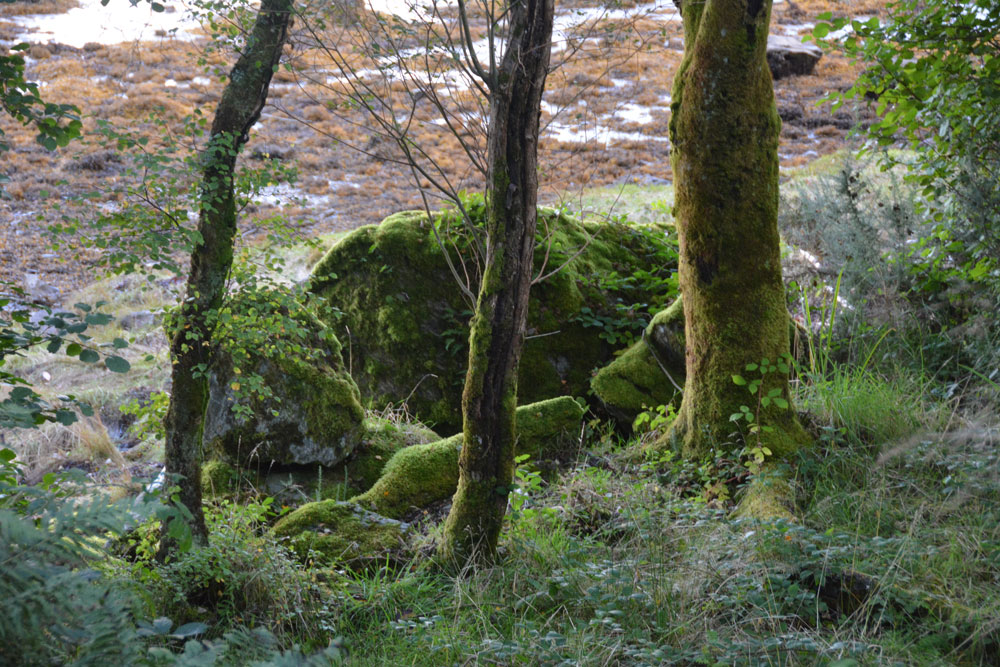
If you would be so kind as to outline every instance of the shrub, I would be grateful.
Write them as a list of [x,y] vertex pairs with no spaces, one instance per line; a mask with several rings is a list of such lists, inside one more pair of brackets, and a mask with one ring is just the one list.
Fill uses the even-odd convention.
[[[153,562],[150,552],[138,551],[139,560],[129,570],[137,591],[145,598],[149,615],[169,618],[179,623],[203,622],[208,625],[207,637],[217,638],[240,628],[262,628],[273,634],[279,645],[288,648],[299,641],[311,646],[326,645],[333,634],[335,616],[317,585],[301,570],[288,550],[276,542],[263,527],[274,514],[271,497],[263,500],[245,500],[238,504],[230,500],[223,500],[205,515],[211,536],[209,545],[195,548],[164,564]],[[148,525],[143,532],[156,534],[157,526]]]

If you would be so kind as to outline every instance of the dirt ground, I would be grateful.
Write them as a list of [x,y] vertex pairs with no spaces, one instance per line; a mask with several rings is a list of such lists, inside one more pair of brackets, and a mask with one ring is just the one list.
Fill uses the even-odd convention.
[[[297,167],[298,179],[294,187],[271,189],[266,202],[246,210],[245,227],[252,238],[254,219],[271,213],[276,200],[293,201],[282,210],[306,236],[346,230],[378,221],[391,212],[419,206],[421,199],[410,169],[397,162],[397,149],[351,96],[351,83],[317,39],[340,49],[341,64],[363,73],[361,80],[381,94],[372,109],[385,121],[409,122],[410,138],[422,147],[455,189],[480,187],[483,178],[472,164],[483,148],[484,135],[478,97],[465,87],[447,83],[453,65],[439,63],[443,82],[430,87],[456,119],[468,154],[441,122],[435,95],[415,94],[413,84],[378,74],[392,42],[371,15],[351,10],[348,19],[321,30],[299,20],[286,56],[287,67],[276,74],[267,106],[244,154],[246,163],[259,166],[269,159]],[[77,105],[84,115],[86,138],[52,154],[34,142],[33,133],[3,116],[0,124],[13,147],[0,167],[9,179],[0,203],[0,279],[22,282],[26,279],[68,292],[94,279],[100,250],[54,250],[48,227],[65,219],[86,219],[119,207],[126,196],[143,196],[141,175],[133,172],[129,156],[100,143],[100,122],[150,137],[149,151],[171,136],[181,145],[196,149],[198,142],[184,135],[182,119],[196,113],[209,120],[233,56],[224,50],[207,51],[206,40],[185,41],[166,35],[141,43],[67,45],[49,42],[32,44],[26,73],[40,83],[46,100]],[[659,184],[670,182],[668,130],[671,81],[682,54],[683,36],[674,6],[667,1],[602,11],[591,0],[557,2],[558,38],[546,90],[540,155],[542,202],[555,203],[587,188],[619,183]],[[849,129],[865,119],[820,103],[825,94],[850,86],[857,70],[841,57],[827,53],[812,74],[776,80],[775,91],[783,125],[779,153],[784,173],[843,147]],[[822,10],[850,16],[870,16],[884,11],[884,1],[786,0],[774,5],[772,34],[804,35]],[[0,4],[0,41],[11,45],[23,29],[13,22],[26,13],[63,11],[70,2]],[[435,64],[406,50],[402,60],[426,81]],[[375,60],[358,52],[374,43],[384,50]],[[411,35],[398,44],[410,48],[419,41]]]

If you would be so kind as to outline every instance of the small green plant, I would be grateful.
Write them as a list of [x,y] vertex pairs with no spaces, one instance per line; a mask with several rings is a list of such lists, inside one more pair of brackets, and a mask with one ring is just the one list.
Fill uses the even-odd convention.
[[[124,373],[130,369],[130,363],[116,353],[129,345],[123,338],[115,338],[109,346],[98,346],[87,332],[93,327],[106,325],[114,319],[111,314],[100,311],[107,303],[101,300],[95,304],[76,303],[73,311],[30,305],[30,299],[21,287],[0,280],[0,304],[0,386],[8,386],[12,389],[0,402],[0,428],[33,428],[49,421],[69,425],[77,420],[77,409],[87,417],[93,414],[91,407],[72,396],[61,396],[54,405],[34,391],[29,383],[18,375],[2,370],[6,359],[21,356],[31,349],[43,348],[50,354],[64,353],[85,363],[92,364],[102,361],[109,372]],[[110,346],[112,353],[105,351]]]
[[531,496],[539,494],[544,487],[544,481],[540,473],[528,465],[530,454],[523,454],[515,457],[515,475],[513,492],[508,496],[513,519],[522,518],[529,519],[537,514],[537,510],[529,508]]
[[169,406],[170,397],[168,392],[152,392],[145,401],[135,398],[122,405],[119,409],[121,413],[135,418],[129,429],[132,434],[141,440],[152,438],[156,440],[163,440],[165,436],[163,421]]
[[748,363],[743,370],[748,373],[759,372],[760,377],[754,377],[749,380],[738,374],[732,376],[733,384],[740,386],[745,386],[749,394],[755,398],[755,404],[751,406],[740,405],[739,411],[730,415],[730,422],[745,422],[747,433],[755,437],[755,442],[747,442],[742,453],[747,459],[746,465],[754,472],[758,472],[766,457],[772,454],[771,450],[763,444],[762,435],[775,431],[773,426],[763,423],[762,414],[764,410],[772,405],[781,410],[788,410],[790,405],[787,399],[783,396],[780,388],[765,389],[768,377],[777,374],[788,376],[792,363],[792,357],[786,353],[773,362],[766,357],[758,363]]
[[[183,624],[205,623],[207,637],[216,638],[241,627],[263,627],[276,636],[281,644],[304,643],[314,648],[325,645],[335,633],[334,601],[325,601],[314,583],[300,569],[294,557],[271,537],[265,526],[284,510],[275,509],[274,498],[245,498],[238,502],[226,499],[206,508],[206,522],[212,537],[209,545],[195,548],[164,565],[144,556],[153,554],[152,550],[136,549],[137,560],[126,569],[127,576],[135,582],[137,591],[146,601],[146,609],[150,616],[166,617]],[[139,547],[143,544],[141,533],[156,535],[155,526],[144,526],[140,532]]]
[[673,422],[676,417],[676,407],[672,404],[662,404],[652,408],[644,405],[644,410],[637,415],[632,425],[633,431],[637,434],[641,434],[658,432],[668,427]]
[[0,665],[75,664],[138,664],[142,645],[137,641],[133,618],[135,599],[121,582],[102,577],[100,571],[107,559],[100,545],[108,538],[123,535],[135,521],[162,520],[176,512],[151,494],[136,502],[131,499],[112,502],[79,471],[47,474],[35,487],[19,483],[20,469],[13,451],[0,448],[0,560],[0,595],[5,601],[4,613],[0,617]]

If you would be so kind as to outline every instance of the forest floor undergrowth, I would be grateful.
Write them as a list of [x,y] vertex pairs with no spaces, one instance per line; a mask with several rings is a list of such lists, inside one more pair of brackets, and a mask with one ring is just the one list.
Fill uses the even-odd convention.
[[[128,638],[142,648],[168,647],[178,655],[188,638],[171,627],[197,621],[199,647],[216,647],[220,664],[244,665],[298,645],[306,654],[331,645],[347,664],[708,665],[995,665],[1000,654],[1000,420],[997,407],[996,340],[975,341],[972,325],[955,332],[930,327],[955,300],[944,294],[935,306],[915,305],[904,270],[883,260],[890,241],[905,245],[915,232],[892,238],[887,203],[899,194],[889,173],[877,177],[835,156],[855,120],[814,104],[830,90],[849,85],[855,72],[841,58],[825,56],[815,74],[776,82],[782,117],[782,217],[790,311],[817,335],[813,359],[798,372],[794,400],[816,441],[786,465],[796,496],[795,522],[736,519],[732,512],[751,474],[737,434],[703,461],[683,461],[669,453],[650,454],[643,426],[629,435],[589,416],[574,461],[543,477],[527,463],[518,469],[498,565],[445,575],[428,559],[446,506],[436,506],[416,521],[421,543],[415,556],[356,570],[298,561],[267,529],[288,507],[272,488],[251,489],[206,501],[212,545],[165,566],[150,559],[152,527],[141,528],[124,550],[91,543],[87,562],[115,587],[135,594],[128,619],[170,619],[164,628]],[[129,374],[37,349],[4,365],[49,398],[70,393],[96,409],[76,424],[0,433],[0,446],[16,450],[22,483],[46,486],[50,473],[80,470],[94,491],[129,499],[155,478],[163,462],[162,417],[169,365],[161,317],[177,300],[183,279],[162,274],[150,282],[134,274],[96,279],[99,253],[88,249],[72,259],[52,249],[47,227],[85,207],[111,211],[127,197],[116,184],[137,177],[122,154],[93,132],[102,118],[148,133],[170,126],[217,99],[222,83],[193,65],[198,51],[192,43],[164,37],[151,46],[34,44],[28,67],[60,101],[77,103],[87,116],[88,140],[53,157],[13,126],[6,197],[0,203],[0,279],[36,276],[52,306],[103,301],[114,322],[93,332],[95,346],[128,338]],[[549,80],[548,103],[576,106],[575,118],[604,141],[570,141],[558,117],[542,141],[543,199],[584,215],[657,223],[668,220],[672,197],[667,136],[670,83],[680,55],[680,31],[665,2],[634,26],[647,49],[613,56],[600,67],[572,63]],[[358,120],[349,109],[339,116],[313,78],[325,66],[301,51],[295,67],[280,74],[246,161],[294,163],[298,180],[246,208],[243,232],[252,247],[258,220],[279,210],[301,236],[321,241],[283,251],[286,281],[299,281],[337,235],[419,202],[413,186],[370,134],[360,137],[366,155],[344,145]],[[776,28],[799,36],[823,9],[878,14],[886,3],[801,1],[776,4]],[[0,39],[13,40],[24,4],[0,8]],[[479,183],[456,160],[448,168],[471,189]],[[671,413],[652,409],[646,423],[662,429]],[[217,53],[207,66],[225,66]],[[44,3],[47,12],[70,4]]]

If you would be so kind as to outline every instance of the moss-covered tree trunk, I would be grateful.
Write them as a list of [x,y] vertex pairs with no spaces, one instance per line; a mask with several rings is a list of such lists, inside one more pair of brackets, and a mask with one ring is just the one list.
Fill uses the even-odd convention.
[[464,442],[459,461],[459,482],[440,547],[441,555],[455,563],[491,560],[495,553],[514,470],[515,422],[517,371],[523,342],[532,272],[537,212],[537,152],[541,99],[548,68],[554,7],[553,0],[513,0],[508,6],[509,28],[504,56],[487,82],[490,90],[490,119],[488,145],[486,248],[485,266],[470,334],[469,362],[463,396],[463,424]]
[[[201,238],[192,253],[185,298],[174,326],[170,346],[172,365],[171,401],[166,420],[166,472],[180,478],[180,501],[192,515],[191,527],[195,543],[207,543],[207,532],[202,511],[200,472],[203,426],[208,393],[206,371],[210,362],[212,328],[209,321],[209,314],[221,305],[233,259],[233,246],[237,223],[234,189],[234,175],[236,159],[265,103],[272,75],[279,61],[291,19],[292,0],[262,0],[252,33],[231,73],[216,112],[207,146],[202,155],[202,175],[198,232]],[[171,550],[173,540],[164,539],[162,553]]]
[[[771,0],[675,0],[682,13],[685,36],[685,56],[675,77],[670,128],[675,195],[675,209],[680,245],[679,281],[684,304],[686,351],[686,381],[679,415],[665,438],[694,458],[727,441],[737,428],[729,418],[744,405],[757,412],[757,397],[733,381],[734,374],[760,380],[760,372],[748,373],[745,366],[766,359],[773,363],[789,352],[788,318],[782,281],[777,223],[779,120],[775,105],[772,80],[765,57],[771,6]],[[808,440],[789,401],[787,373],[776,371],[763,376],[762,393],[778,390],[780,400],[760,409],[759,421],[769,429],[761,434],[761,442],[776,457],[786,456]]]

